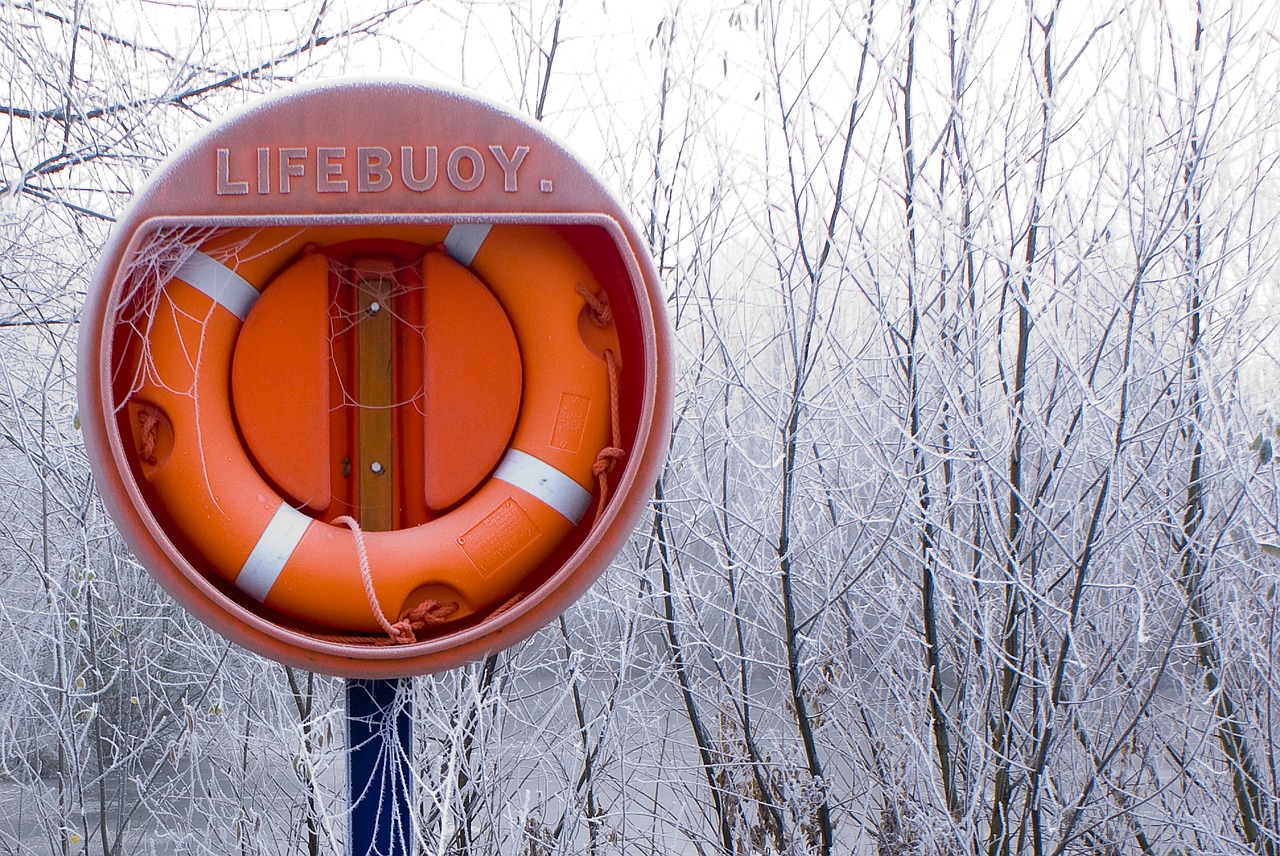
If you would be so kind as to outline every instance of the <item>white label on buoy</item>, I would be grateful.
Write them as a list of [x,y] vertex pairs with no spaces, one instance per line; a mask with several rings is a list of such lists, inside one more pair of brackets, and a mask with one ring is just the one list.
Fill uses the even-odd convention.
[[492,227],[492,224],[457,224],[452,227],[446,236],[444,243],[446,250],[453,259],[465,267],[470,267]]
[[592,494],[569,476],[536,457],[515,449],[509,449],[497,468],[493,476],[530,494],[559,513],[576,526],[591,505]]
[[262,534],[235,580],[236,587],[260,602],[264,601],[312,520],[286,503],[282,503]]
[[259,296],[259,292],[236,272],[215,259],[197,250],[187,259],[175,273],[173,277],[189,284],[244,321]]

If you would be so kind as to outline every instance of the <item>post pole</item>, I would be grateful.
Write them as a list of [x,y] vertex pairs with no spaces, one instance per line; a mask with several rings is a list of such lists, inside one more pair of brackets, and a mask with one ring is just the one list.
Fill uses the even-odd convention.
[[347,710],[349,827],[349,856],[409,856],[414,837],[412,796],[414,792],[412,762],[412,679],[348,679],[346,684]]

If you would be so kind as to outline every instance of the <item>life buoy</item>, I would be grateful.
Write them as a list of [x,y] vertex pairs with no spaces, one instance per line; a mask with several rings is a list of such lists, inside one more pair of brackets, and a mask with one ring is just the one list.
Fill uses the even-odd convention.
[[[619,353],[617,332],[607,318],[591,315],[590,298],[601,290],[588,267],[552,229],[539,226],[469,224],[456,226],[333,227],[290,231],[224,232],[204,241],[159,291],[143,334],[133,338],[123,368],[138,374],[125,408],[140,480],[156,498],[167,529],[221,579],[265,607],[318,628],[371,634],[386,626],[375,611],[392,621],[426,599],[438,602],[450,623],[495,610],[523,592],[529,577],[590,514],[599,451],[610,445],[610,374],[605,360]],[[494,460],[458,462],[469,474],[427,486],[425,504],[436,517],[392,530],[357,533],[335,521],[341,508],[325,496],[324,478],[292,464],[277,472],[247,449],[244,408],[234,406],[238,372],[253,389],[252,347],[239,339],[262,301],[288,302],[290,293],[323,287],[332,264],[326,248],[349,240],[374,239],[409,242],[421,248],[419,275],[429,292],[433,282],[448,282],[477,307],[496,301],[514,339],[517,391],[496,408],[511,415]],[[326,430],[322,397],[293,427],[255,429],[270,448],[283,448],[294,434],[306,452]],[[276,314],[312,357],[328,366],[330,342],[306,334],[316,323],[313,299],[310,320]],[[478,384],[509,387],[511,370],[499,367],[497,380],[477,366]],[[369,602],[360,568],[362,548],[367,552],[375,603]],[[296,382],[301,395],[311,395],[308,369]],[[509,355],[494,360],[509,367]]]

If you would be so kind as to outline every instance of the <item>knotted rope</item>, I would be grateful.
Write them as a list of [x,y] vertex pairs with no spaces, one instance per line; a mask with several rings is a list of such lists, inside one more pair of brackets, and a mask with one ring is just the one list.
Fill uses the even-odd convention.
[[447,604],[428,598],[402,614],[393,625],[383,613],[374,590],[363,530],[354,518],[344,515],[334,519],[333,523],[345,525],[353,531],[364,590],[371,610],[379,625],[389,638],[384,644],[411,644],[417,641],[416,633],[443,623],[458,610],[459,606],[456,602]]
[[149,405],[144,404],[139,407],[138,414],[140,431],[139,444],[139,457],[142,462],[149,465],[157,464],[156,453],[160,422],[160,414],[155,408]]
[[576,288],[576,293],[582,297],[590,312],[592,322],[599,327],[605,327],[613,322],[613,318],[611,308],[605,296],[593,294],[584,283],[579,283]]
[[[604,354],[609,382],[611,443],[600,450],[592,466],[592,473],[597,477],[600,497],[596,517],[597,523],[603,513],[608,497],[608,476],[613,470],[617,462],[626,457],[627,451],[620,447],[620,437],[619,370],[616,358],[611,349],[605,349]],[[593,294],[584,284],[579,283],[576,290],[585,302],[589,318],[594,325],[603,328],[613,323],[612,311],[605,296]]]

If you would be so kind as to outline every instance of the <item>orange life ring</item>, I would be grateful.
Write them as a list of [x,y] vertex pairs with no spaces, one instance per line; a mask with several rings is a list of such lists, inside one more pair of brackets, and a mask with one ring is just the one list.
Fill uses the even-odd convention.
[[[452,603],[450,623],[493,610],[522,593],[529,577],[586,516],[592,505],[596,455],[610,443],[610,380],[603,354],[619,352],[616,328],[602,318],[586,324],[583,292],[600,293],[590,269],[553,230],[543,226],[469,224],[454,226],[333,227],[289,231],[225,232],[205,241],[163,287],[144,334],[135,339],[125,362],[139,376],[126,406],[141,481],[157,498],[170,530],[219,577],[265,607],[320,628],[376,633],[382,625],[365,593],[356,533],[333,521],[341,507],[325,496],[324,479],[306,471],[328,417],[324,400],[310,388],[314,367],[279,385],[313,402],[285,429],[250,413],[271,390],[254,376],[255,342],[282,339],[328,366],[330,343],[307,333],[317,323],[314,298],[291,315],[290,301],[327,282],[330,263],[326,248],[359,239],[409,241],[422,248],[421,276],[428,286],[441,281],[463,295],[444,309],[495,306],[510,326],[516,371],[514,396],[500,396],[498,422],[498,459],[460,462],[464,476],[427,485],[430,519],[395,529],[363,533],[377,606],[391,622],[424,599]],[[504,335],[496,336],[497,369],[476,367],[478,383],[510,388],[512,368]],[[275,450],[287,449],[295,436],[303,464],[274,467],[252,455],[254,442]],[[254,314],[271,299],[273,322],[249,337]],[[427,436],[426,445],[447,456],[449,443]]]

